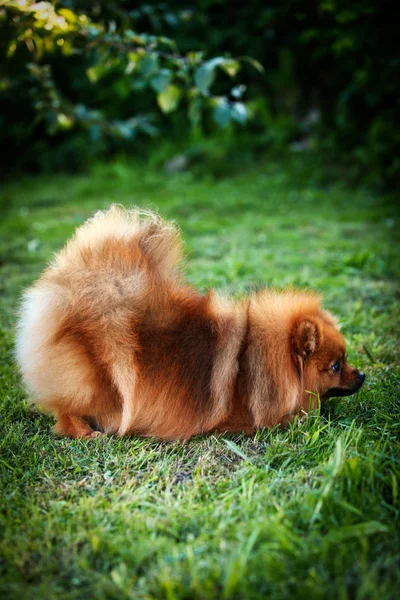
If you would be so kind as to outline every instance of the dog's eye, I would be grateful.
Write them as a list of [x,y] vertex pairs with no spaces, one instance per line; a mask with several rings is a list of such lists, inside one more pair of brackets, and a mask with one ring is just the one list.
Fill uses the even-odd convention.
[[334,372],[339,372],[341,367],[340,368],[340,364],[341,363],[337,362],[333,364],[332,367],[331,367]]

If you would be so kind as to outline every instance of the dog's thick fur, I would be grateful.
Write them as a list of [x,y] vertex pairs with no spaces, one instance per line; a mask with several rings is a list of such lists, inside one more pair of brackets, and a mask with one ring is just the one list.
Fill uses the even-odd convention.
[[[360,373],[346,365],[344,341],[332,316],[321,308],[319,297],[312,293],[295,291],[281,292],[261,291],[249,298],[234,302],[210,292],[203,296],[180,282],[179,264],[182,254],[179,232],[175,226],[162,220],[155,213],[113,206],[107,211],[99,212],[76,231],[75,235],[33,286],[24,293],[17,335],[17,358],[26,386],[41,407],[54,413],[57,419],[56,432],[74,437],[94,436],[93,424],[104,432],[121,435],[131,433],[166,439],[182,438],[211,431],[251,431],[284,422],[295,413],[316,405],[317,397],[308,392],[327,396],[330,389],[351,394],[362,384]],[[341,374],[331,373],[331,364],[341,360]]]

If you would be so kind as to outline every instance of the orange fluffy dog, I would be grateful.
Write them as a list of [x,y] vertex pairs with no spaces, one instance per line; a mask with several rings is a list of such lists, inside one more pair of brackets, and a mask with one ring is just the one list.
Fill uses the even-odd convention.
[[56,433],[76,437],[91,437],[99,434],[92,425],[108,433],[145,435],[165,439],[184,438],[211,431],[251,431],[285,422],[295,414],[316,406],[317,394],[322,398],[353,394],[362,386],[365,375],[347,365],[344,339],[337,329],[335,319],[320,306],[320,300],[315,294],[296,291],[278,293],[266,290],[236,302],[222,298],[211,291],[204,296],[180,282],[178,266],[181,256],[181,244],[178,230],[152,213],[113,206],[107,211],[99,212],[84,224],[38,280],[24,295],[17,337],[17,358],[26,386],[43,409],[53,412],[57,418]]

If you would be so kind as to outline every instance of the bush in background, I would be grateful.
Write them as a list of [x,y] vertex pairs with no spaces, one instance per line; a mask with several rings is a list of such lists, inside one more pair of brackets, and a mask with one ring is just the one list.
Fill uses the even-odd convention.
[[[181,55],[174,40],[164,35],[155,35],[133,29],[135,11],[126,11],[128,2],[102,4],[78,2],[51,3],[28,0],[2,1],[1,17],[2,23],[0,51],[4,57],[1,82],[1,144],[8,148],[8,160],[23,166],[77,167],[86,153],[88,158],[123,148],[135,147],[134,141],[139,136],[166,135],[179,122],[198,130],[205,112],[216,124],[225,126],[232,121],[243,125],[247,119],[247,110],[241,99],[244,88],[234,84],[238,72],[245,67],[262,71],[262,67],[254,60],[247,57],[233,59],[227,53],[207,60],[202,52],[188,51]],[[218,93],[212,93],[211,88],[218,74],[224,76]],[[163,116],[174,112],[179,116],[169,124]]]
[[8,164],[26,168],[80,168],[97,157],[120,152],[140,152],[149,147],[148,136],[177,141],[198,140],[215,132],[216,125],[232,133],[224,138],[238,137],[240,125],[247,124],[245,143],[259,151],[290,148],[297,152],[315,149],[329,161],[342,163],[353,178],[368,177],[371,182],[392,185],[398,184],[400,135],[397,125],[400,115],[400,90],[397,21],[388,2],[371,0],[349,3],[339,0],[319,0],[308,4],[297,0],[233,3],[216,0],[139,4],[130,0],[111,1],[67,0],[60,2],[4,1],[0,1],[0,40],[1,70],[0,81],[1,145],[7,148]]

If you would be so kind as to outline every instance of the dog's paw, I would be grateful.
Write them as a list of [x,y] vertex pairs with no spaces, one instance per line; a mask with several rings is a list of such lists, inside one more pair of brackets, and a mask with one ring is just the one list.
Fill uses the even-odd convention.
[[105,433],[98,431],[93,431],[85,436],[83,437],[88,438],[96,438],[101,437],[106,435]]

